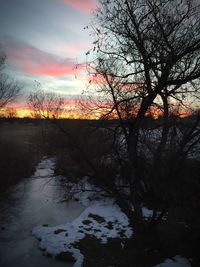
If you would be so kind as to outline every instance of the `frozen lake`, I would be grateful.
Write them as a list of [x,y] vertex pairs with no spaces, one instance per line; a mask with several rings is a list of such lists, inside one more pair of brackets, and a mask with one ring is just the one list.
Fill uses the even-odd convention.
[[18,266],[23,267],[34,267],[38,266],[47,267],[57,267],[61,266],[69,267],[73,265],[51,259],[43,255],[42,251],[38,249],[38,241],[32,236],[31,232],[33,227],[46,224],[52,226],[61,224],[72,221],[75,218],[83,211],[83,207],[79,203],[70,201],[68,202],[62,202],[65,193],[59,182],[58,178],[54,176],[54,171],[55,163],[53,159],[43,159],[36,168],[35,174],[31,177],[21,182],[12,189],[0,202],[0,267],[14,267]]

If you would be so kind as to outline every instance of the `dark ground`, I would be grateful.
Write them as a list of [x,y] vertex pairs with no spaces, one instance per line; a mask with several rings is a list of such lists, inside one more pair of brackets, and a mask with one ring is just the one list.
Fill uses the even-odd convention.
[[[108,245],[102,245],[93,237],[88,236],[78,244],[82,252],[87,257],[84,266],[91,267],[104,267],[109,265],[119,267],[141,267],[152,266],[161,262],[165,259],[176,255],[180,255],[189,259],[194,259],[190,264],[194,267],[200,267],[200,250],[198,249],[200,242],[200,178],[200,165],[198,161],[190,160],[180,172],[181,183],[177,182],[177,186],[175,189],[176,196],[180,196],[181,201],[177,201],[175,205],[171,205],[166,221],[160,222],[158,226],[159,242],[155,244],[151,239],[143,240],[142,247],[138,249],[138,240],[124,240],[124,248],[122,249],[120,239],[109,240]],[[29,176],[33,173],[37,162],[46,154],[52,155],[58,154],[60,155],[58,163],[57,172],[67,175],[69,170],[65,168],[66,159],[65,149],[70,146],[66,140],[66,136],[60,133],[57,128],[52,128],[51,124],[43,121],[35,121],[29,120],[25,121],[17,120],[11,123],[5,121],[0,123],[0,192],[4,192],[11,185],[16,183],[21,179]],[[78,134],[82,128],[92,127],[96,128],[96,122],[80,121],[63,121],[64,125],[80,138]],[[94,153],[93,149],[88,153]],[[151,203],[146,203],[147,205],[151,206]],[[175,176],[174,179],[179,179]]]

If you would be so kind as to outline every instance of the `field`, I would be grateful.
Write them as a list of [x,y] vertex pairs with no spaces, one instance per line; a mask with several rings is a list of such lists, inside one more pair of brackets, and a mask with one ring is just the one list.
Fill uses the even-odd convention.
[[42,139],[42,135],[41,126],[28,123],[24,123],[20,122],[10,123],[5,122],[0,124],[0,192],[5,191],[10,185],[14,184],[20,180],[31,175],[38,160],[43,156]]
[[[44,156],[60,155],[61,159],[67,150],[72,149],[73,144],[69,143],[66,134],[61,131],[58,126],[55,125],[50,122],[42,120],[25,120],[16,119],[13,121],[5,120],[0,122],[0,192],[4,192],[11,185],[15,184],[21,179],[28,177],[32,174],[38,161]],[[76,139],[79,142],[84,131],[83,130],[88,123],[83,121],[62,121],[58,123],[64,131],[69,131]],[[89,154],[89,147],[86,148]],[[83,139],[84,143],[87,140]],[[79,130],[82,129],[82,132]]]

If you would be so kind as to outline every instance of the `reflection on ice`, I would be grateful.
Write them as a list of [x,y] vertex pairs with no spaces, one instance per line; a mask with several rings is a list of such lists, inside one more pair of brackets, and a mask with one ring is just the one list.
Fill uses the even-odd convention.
[[38,165],[35,174],[31,177],[21,182],[16,186],[9,193],[0,203],[0,212],[1,216],[0,223],[0,267],[13,267],[18,266],[23,267],[48,266],[66,266],[72,266],[65,263],[54,261],[42,255],[42,252],[38,248],[38,244],[34,237],[31,235],[31,231],[34,226],[46,224],[54,226],[55,225],[69,222],[79,215],[82,210],[82,206],[80,204],[73,202],[61,202],[64,194],[64,190],[60,185],[58,177],[54,176],[54,171],[55,163],[54,159],[43,159]]

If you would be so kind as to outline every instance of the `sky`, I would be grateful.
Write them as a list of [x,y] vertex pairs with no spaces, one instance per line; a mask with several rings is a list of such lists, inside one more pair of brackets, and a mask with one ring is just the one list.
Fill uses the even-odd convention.
[[97,0],[0,0],[0,50],[6,54],[7,58],[6,60],[7,64],[6,71],[15,79],[23,83],[23,96],[18,102],[18,106],[21,105],[25,110],[26,98],[38,82],[44,90],[65,95],[68,97],[72,95],[79,95],[87,84],[87,80],[84,68],[76,70],[76,65],[85,62],[86,58],[85,54],[92,46],[92,40],[89,34],[89,30],[84,30],[85,27],[91,24],[92,20],[92,12],[96,9]]

